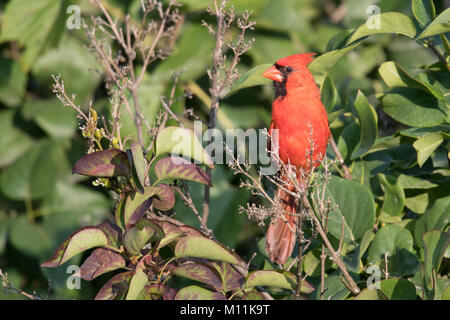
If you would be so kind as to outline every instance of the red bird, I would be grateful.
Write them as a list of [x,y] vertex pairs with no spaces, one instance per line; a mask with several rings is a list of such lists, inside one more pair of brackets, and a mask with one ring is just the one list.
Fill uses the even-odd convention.
[[[325,154],[330,135],[327,112],[320,99],[320,91],[311,73],[306,66],[313,60],[312,53],[292,55],[279,60],[274,65],[264,72],[263,76],[272,80],[275,91],[275,99],[272,106],[272,119],[269,130],[270,136],[274,129],[278,129],[278,150],[279,158],[283,163],[293,165],[297,170],[297,178],[303,186],[300,168],[306,175],[313,167],[317,167]],[[296,239],[295,234],[297,219],[295,215],[298,202],[292,195],[281,189],[277,189],[277,196],[280,200],[285,213],[271,222],[266,235],[266,250],[270,256],[271,261],[283,265],[292,253]],[[286,188],[293,191],[294,187],[290,183]]]

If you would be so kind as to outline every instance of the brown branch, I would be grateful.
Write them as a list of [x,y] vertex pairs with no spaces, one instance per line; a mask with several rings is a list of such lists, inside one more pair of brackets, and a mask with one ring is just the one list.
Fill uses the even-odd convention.
[[296,288],[295,297],[296,299],[300,299],[300,296],[302,284],[302,274],[303,252],[303,222],[304,218],[303,209],[303,204],[304,203],[300,202],[299,216],[297,222],[297,234],[298,250],[297,271],[297,284]]
[[[227,46],[234,52],[230,67],[225,67],[226,56],[224,55],[223,48],[225,44],[225,36],[235,18],[235,14],[232,6],[229,10],[225,8],[229,0],[220,0],[220,6],[217,0],[213,0],[212,6],[208,7],[208,12],[216,18],[217,26],[217,30],[204,21],[202,23],[210,32],[215,35],[216,41],[213,53],[213,59],[212,68],[207,71],[209,77],[211,81],[210,93],[211,97],[210,111],[209,116],[208,129],[216,128],[217,114],[219,108],[220,100],[224,92],[238,76],[236,68],[241,56],[250,49],[252,41],[246,45],[244,34],[249,29],[254,29],[255,22],[249,22],[250,13],[245,12],[242,19],[237,19],[238,27],[241,31],[238,37],[237,44]],[[210,210],[210,186],[205,186],[204,192],[203,213],[203,221],[206,225]],[[208,166],[205,171],[210,178],[211,176],[211,170]],[[221,71],[225,71],[225,77],[221,78]]]
[[17,289],[9,280],[7,276],[7,273],[3,273],[2,269],[0,269],[0,277],[2,280],[2,286],[6,292],[7,293],[11,293],[9,292],[21,294],[31,300],[41,300],[43,299],[39,297],[34,293],[35,294],[30,294],[20,289]]
[[335,251],[328,238],[313,210],[306,195],[305,194],[302,198],[303,203],[305,207],[308,211],[310,216],[324,243],[331,254],[330,258],[334,261],[341,271],[344,277],[347,282],[348,286],[352,293],[357,294],[361,291],[360,290],[353,279],[348,272],[339,254]]
[[349,180],[352,180],[352,177],[348,168],[345,164],[342,156],[335,142],[333,137],[331,135],[330,141],[331,145],[336,156],[341,166],[344,171],[344,177]]

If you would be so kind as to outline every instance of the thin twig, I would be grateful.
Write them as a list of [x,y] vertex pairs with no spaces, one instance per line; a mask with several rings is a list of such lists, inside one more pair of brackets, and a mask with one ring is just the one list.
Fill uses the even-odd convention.
[[17,289],[9,280],[7,276],[7,273],[3,273],[2,269],[0,267],[0,276],[2,280],[2,286],[6,293],[10,293],[11,292],[20,294],[32,300],[41,300],[43,299],[39,297],[35,294],[30,294],[20,289]]
[[438,58],[442,64],[443,62],[444,66],[446,66],[448,70],[450,70],[450,66],[443,55],[441,54],[435,46],[433,40],[431,40],[427,42],[428,46]]
[[304,205],[308,211],[310,216],[314,222],[315,226],[331,255],[331,259],[334,261],[341,271],[344,277],[348,283],[350,290],[355,294],[359,294],[360,290],[353,279],[348,272],[345,265],[342,260],[339,254],[335,251],[328,238],[324,231],[320,222],[317,218],[312,208],[306,195],[305,194],[302,198]]
[[332,147],[339,162],[341,166],[344,171],[344,177],[349,180],[352,180],[352,177],[348,168],[345,164],[342,156],[335,142],[333,137],[331,135],[330,142]]

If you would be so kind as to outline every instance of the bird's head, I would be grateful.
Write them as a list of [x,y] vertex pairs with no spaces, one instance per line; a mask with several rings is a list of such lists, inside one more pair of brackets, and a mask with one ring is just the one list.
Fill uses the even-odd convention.
[[312,76],[306,66],[313,60],[314,53],[306,53],[304,54],[296,54],[280,59],[271,67],[262,74],[265,77],[274,81],[275,95],[276,98],[280,97],[284,97],[289,89],[294,89],[303,86],[303,84],[311,80]]

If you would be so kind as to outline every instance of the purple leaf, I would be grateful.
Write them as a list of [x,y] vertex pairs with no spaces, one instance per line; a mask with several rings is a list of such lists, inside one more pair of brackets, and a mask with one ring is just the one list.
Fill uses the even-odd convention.
[[116,248],[120,248],[120,244],[122,236],[122,230],[116,225],[108,221],[102,223],[96,226],[107,236],[108,244],[111,246]]
[[53,256],[48,260],[40,266],[47,267],[57,267],[76,255],[84,251],[95,247],[99,247],[108,246],[108,241],[107,237],[102,230],[94,226],[87,226],[75,232],[66,239],[57,249]]
[[228,263],[222,262],[215,262],[214,264],[221,275],[223,280],[223,290],[226,292],[232,291],[242,286],[244,282],[244,278],[241,273],[238,272],[233,266]]
[[150,207],[153,200],[152,196],[139,205],[133,212],[126,222],[126,227],[127,229],[131,227],[137,223],[137,222],[145,213]]
[[171,243],[180,237],[185,235],[186,234],[181,228],[170,222],[166,221],[164,222],[160,222],[160,224],[164,232],[165,236],[160,242],[159,244],[159,248],[161,248]]
[[124,297],[127,291],[129,284],[131,278],[133,274],[133,271],[129,271],[121,273],[116,275],[107,282],[100,290],[96,295],[95,300],[112,300],[116,298],[119,299]]
[[157,209],[164,211],[171,209],[174,205],[175,201],[175,195],[168,185],[161,184],[155,187],[149,186],[145,187],[143,194],[134,191],[125,196],[119,203],[116,209],[116,221],[124,227],[129,228],[135,224],[145,213],[149,208],[151,204]]
[[244,300],[266,300],[264,296],[261,292],[257,291],[249,291],[244,294],[241,299]]
[[133,180],[135,184],[137,189],[140,193],[144,193],[145,181],[145,175],[148,163],[145,157],[141,145],[137,142],[131,143],[131,150],[127,150],[127,154],[129,162],[132,163],[132,170]]
[[126,263],[124,259],[121,254],[112,251],[107,249],[102,248],[98,248],[92,252],[92,253],[84,262],[80,268],[80,274],[82,279],[89,281],[101,275],[110,271],[125,267]]
[[175,197],[174,193],[167,184],[160,184],[157,186],[153,188],[158,188],[158,190],[156,193],[158,199],[154,199],[153,204],[154,207],[159,210],[163,211],[167,211],[173,208],[173,207],[175,203]]
[[130,168],[126,153],[118,149],[108,149],[110,150],[99,151],[85,155],[75,163],[73,170],[73,174],[76,174],[99,177],[129,176]]
[[198,166],[194,164],[183,158],[175,156],[171,156],[162,159],[157,162],[154,168],[155,173],[158,179],[161,180],[170,178],[171,179],[180,179],[194,181],[203,184],[211,186],[210,178],[206,172]]
[[195,236],[204,237],[204,235],[201,231],[196,228],[186,225],[182,225],[184,226],[180,226],[180,229],[184,231],[182,232],[185,232],[187,236]]
[[176,300],[226,300],[226,297],[222,294],[218,292],[214,292],[196,285],[192,285],[187,287],[186,287],[179,290],[174,298]]
[[173,300],[177,292],[176,290],[172,288],[165,284],[157,283],[152,283],[146,285],[142,293],[141,292],[141,297],[145,300],[153,300],[162,296],[163,300]]
[[182,277],[201,282],[208,285],[218,291],[222,290],[222,281],[221,276],[214,267],[208,265],[203,263],[197,262],[189,261],[173,267],[172,266],[171,270],[173,274]]

